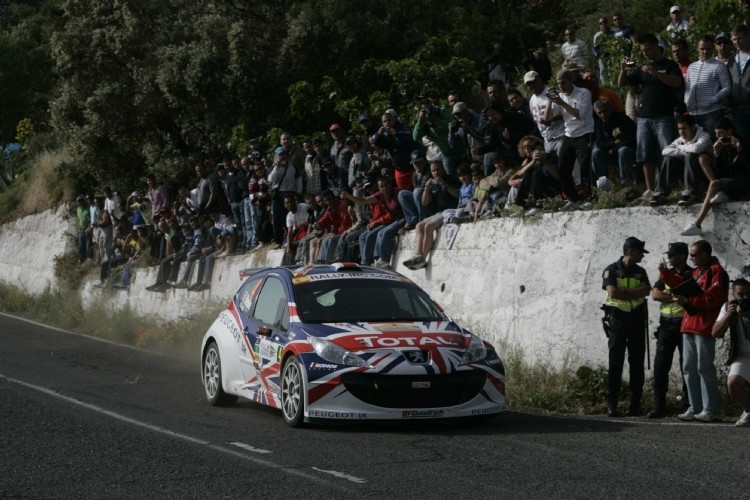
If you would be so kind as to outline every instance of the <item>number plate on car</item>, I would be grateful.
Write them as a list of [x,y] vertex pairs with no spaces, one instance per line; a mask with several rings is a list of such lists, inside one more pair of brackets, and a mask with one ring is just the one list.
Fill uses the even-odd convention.
[[431,386],[431,382],[427,381],[413,381],[412,384],[412,388],[415,389],[429,389]]

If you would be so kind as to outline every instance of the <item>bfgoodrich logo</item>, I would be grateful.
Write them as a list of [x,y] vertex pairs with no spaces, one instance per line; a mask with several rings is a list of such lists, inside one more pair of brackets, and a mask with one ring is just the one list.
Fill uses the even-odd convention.
[[438,417],[443,416],[444,410],[407,410],[402,412],[402,418],[427,418]]

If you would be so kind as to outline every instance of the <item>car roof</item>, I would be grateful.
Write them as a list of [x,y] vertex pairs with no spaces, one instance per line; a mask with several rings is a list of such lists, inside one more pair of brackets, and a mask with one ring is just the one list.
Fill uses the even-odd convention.
[[264,272],[277,272],[286,273],[289,277],[298,276],[308,276],[320,274],[339,273],[360,273],[363,275],[388,275],[397,276],[404,281],[411,281],[396,272],[368,266],[362,266],[356,263],[348,262],[337,262],[330,264],[307,265],[293,266],[281,266],[269,268],[248,268],[240,271],[240,278],[243,279]]

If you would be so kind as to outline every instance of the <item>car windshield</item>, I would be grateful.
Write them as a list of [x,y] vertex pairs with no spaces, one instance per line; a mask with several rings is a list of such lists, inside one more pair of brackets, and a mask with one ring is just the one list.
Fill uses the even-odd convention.
[[426,321],[447,320],[446,316],[436,305],[425,292],[412,283],[380,279],[372,279],[362,276],[355,279],[328,279],[299,284],[294,287],[298,314],[302,322],[310,323],[355,322],[406,321]]

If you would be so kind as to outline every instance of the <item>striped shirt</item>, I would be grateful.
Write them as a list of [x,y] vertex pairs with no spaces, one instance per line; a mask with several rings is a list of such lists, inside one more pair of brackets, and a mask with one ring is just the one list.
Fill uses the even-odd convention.
[[694,62],[689,67],[685,79],[684,101],[688,111],[692,115],[701,115],[722,109],[722,101],[728,99],[731,92],[732,84],[728,67],[712,57],[711,58]]

